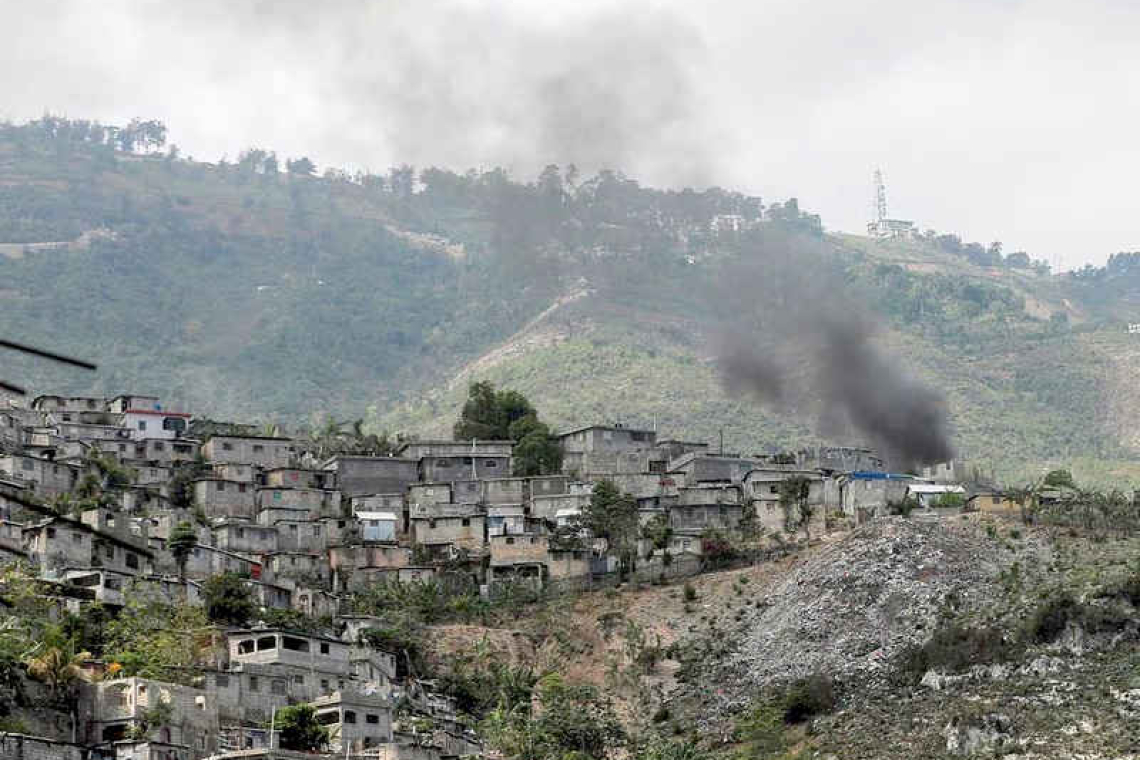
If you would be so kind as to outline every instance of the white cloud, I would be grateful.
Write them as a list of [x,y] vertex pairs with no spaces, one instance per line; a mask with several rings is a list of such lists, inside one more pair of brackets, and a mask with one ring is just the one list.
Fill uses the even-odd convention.
[[5,95],[0,116],[24,120],[48,111],[115,122],[138,116],[162,118],[186,153],[209,160],[258,144],[288,155],[309,154],[321,163],[381,169],[399,161],[460,167],[504,164],[525,173],[549,161],[617,165],[653,183],[713,182],[779,198],[796,195],[832,228],[859,230],[868,214],[872,168],[885,170],[893,213],[984,243],[996,239],[1071,267],[1140,245],[1129,182],[1140,166],[1134,131],[1140,112],[1140,89],[1136,85],[1139,8],[1129,2],[984,2],[977,0],[782,3],[590,2],[256,2],[56,1],[0,8],[0,25],[12,32],[0,53]]

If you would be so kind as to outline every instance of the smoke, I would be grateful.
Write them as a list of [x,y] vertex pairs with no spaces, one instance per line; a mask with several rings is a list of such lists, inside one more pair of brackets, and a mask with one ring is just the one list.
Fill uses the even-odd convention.
[[730,307],[734,324],[721,334],[719,367],[725,388],[735,394],[748,393],[786,414],[811,414],[819,433],[834,438],[857,435],[880,451],[891,466],[902,469],[949,460],[953,455],[944,397],[909,374],[896,357],[889,356],[874,340],[877,325],[868,310],[859,305],[865,294],[844,278],[836,254],[819,241],[770,236],[757,241],[756,250],[749,252],[748,262],[729,268],[718,296]]
[[[725,121],[715,118],[710,83],[717,81],[704,31],[679,12],[653,3],[535,5],[463,0],[424,0],[407,3],[363,3],[358,0],[334,0],[316,5],[293,0],[242,3],[202,0],[192,3],[112,4],[126,28],[161,51],[194,49],[201,61],[200,67],[181,67],[179,77],[193,80],[195,90],[147,93],[152,106],[138,113],[166,119],[176,142],[188,129],[216,129],[231,158],[250,143],[234,144],[226,131],[235,122],[262,147],[293,156],[305,151],[319,163],[376,170],[403,163],[456,169],[501,166],[521,176],[535,176],[546,164],[576,164],[583,176],[607,167],[651,183],[705,185],[719,177],[738,145],[727,138]],[[199,113],[186,113],[185,100],[201,106],[227,97],[225,116],[205,125]],[[70,27],[97,13],[71,1],[59,25]],[[154,35],[170,36],[165,46],[154,43]],[[147,64],[166,66],[164,56]],[[216,61],[205,50],[222,53]]]

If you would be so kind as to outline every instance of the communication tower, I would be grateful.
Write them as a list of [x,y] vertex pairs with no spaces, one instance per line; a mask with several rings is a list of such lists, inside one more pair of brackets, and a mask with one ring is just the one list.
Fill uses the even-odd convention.
[[888,214],[885,185],[881,170],[876,168],[873,177],[874,186],[873,219],[867,226],[868,234],[873,237],[885,238],[890,237],[913,237],[916,233],[915,224],[911,221],[888,218]]

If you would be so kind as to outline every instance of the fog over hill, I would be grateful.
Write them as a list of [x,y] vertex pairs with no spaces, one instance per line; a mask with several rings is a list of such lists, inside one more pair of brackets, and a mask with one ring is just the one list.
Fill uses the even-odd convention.
[[[760,348],[772,334],[763,311],[741,306],[790,297],[790,290],[772,292],[773,251],[788,241],[811,254],[780,268],[829,285],[813,299],[855,303],[877,327],[865,349],[944,401],[950,447],[984,468],[1022,473],[1044,461],[1100,457],[1116,461],[1109,475],[1129,479],[1135,448],[1131,376],[1137,360],[1134,337],[1125,331],[1137,294],[1135,257],[1119,256],[1107,267],[1056,277],[1043,264],[947,234],[892,241],[824,233],[823,220],[797,205],[723,190],[655,190],[612,171],[589,176],[552,166],[530,181],[494,171],[463,174],[407,167],[380,174],[309,176],[310,167],[264,151],[248,151],[235,163],[205,165],[161,152],[162,125],[142,123],[116,131],[87,122],[46,119],[0,132],[0,293],[12,336],[99,358],[104,368],[96,379],[16,360],[8,372],[43,390],[116,392],[128,388],[154,392],[203,414],[307,424],[311,416],[365,417],[374,428],[427,433],[448,427],[469,380],[486,378],[524,390],[555,424],[564,426],[616,419],[714,440],[744,450],[869,437],[865,428],[831,424],[815,390],[780,406],[726,391],[717,365],[726,332],[742,333]],[[788,387],[816,388],[799,380],[837,352],[806,353],[792,328],[787,348]],[[838,393],[849,388],[841,365],[828,374]],[[724,298],[724,282],[736,282],[743,298]]]

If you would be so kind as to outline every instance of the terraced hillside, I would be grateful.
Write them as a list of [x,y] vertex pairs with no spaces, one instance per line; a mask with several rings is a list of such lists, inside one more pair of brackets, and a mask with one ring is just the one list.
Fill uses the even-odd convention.
[[748,283],[732,283],[737,296],[723,297],[735,266],[748,262],[763,280],[771,247],[793,241],[821,252],[846,297],[875,315],[876,338],[899,370],[916,375],[945,394],[956,446],[963,455],[989,472],[1020,479],[1061,460],[1088,477],[1133,480],[1139,445],[1134,402],[1140,338],[1124,330],[1140,289],[1131,257],[1119,257],[1107,268],[1056,277],[1027,260],[934,234],[908,242],[825,234],[822,222],[793,202],[773,203],[721,190],[660,192],[609,171],[585,180],[553,167],[531,182],[517,182],[498,170],[463,174],[401,167],[384,174],[283,172],[272,153],[250,150],[233,163],[198,163],[100,125],[47,118],[30,124],[0,127],[0,304],[5,335],[98,359],[102,367],[95,377],[5,357],[5,376],[43,391],[114,392],[127,388],[153,392],[200,414],[307,425],[311,408],[340,419],[366,416],[372,426],[413,433],[441,432],[450,426],[469,380],[485,378],[523,390],[559,427],[611,419],[714,441],[722,430],[727,448],[749,451],[847,435],[823,431],[806,407],[774,410],[724,391],[715,364],[726,328],[768,339],[747,304]]

